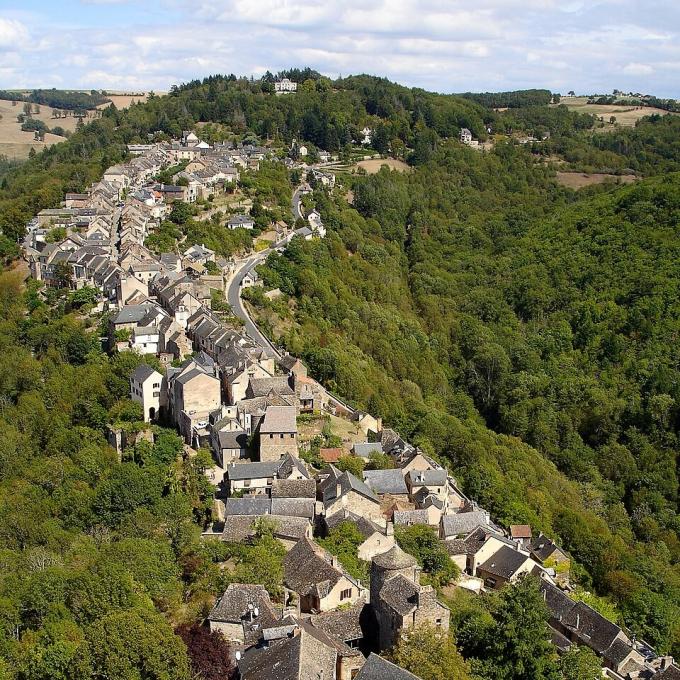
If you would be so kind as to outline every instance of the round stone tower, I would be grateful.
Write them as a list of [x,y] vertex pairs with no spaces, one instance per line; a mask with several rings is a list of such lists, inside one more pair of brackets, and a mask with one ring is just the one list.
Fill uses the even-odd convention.
[[371,566],[370,589],[370,601],[373,606],[379,608],[379,594],[386,581],[400,574],[414,583],[419,584],[420,569],[415,558],[405,552],[396,544],[386,552],[373,557]]

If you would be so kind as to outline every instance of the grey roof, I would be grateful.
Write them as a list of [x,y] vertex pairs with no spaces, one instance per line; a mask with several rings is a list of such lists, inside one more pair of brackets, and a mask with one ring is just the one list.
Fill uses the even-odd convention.
[[384,553],[376,555],[372,558],[372,563],[383,569],[392,570],[402,569],[416,566],[417,562],[413,556],[405,552],[396,544],[391,549]]
[[267,647],[258,647],[248,651],[238,662],[241,680],[309,680],[321,677],[330,678],[335,677],[336,665],[336,651],[331,641],[322,640],[323,633],[314,629],[300,621],[299,634]]
[[228,219],[227,224],[232,225],[238,225],[250,223],[253,223],[254,221],[252,217],[245,215],[235,215]]
[[277,515],[303,517],[313,519],[315,514],[315,500],[307,498],[271,498],[271,513]]
[[311,479],[295,480],[297,479],[274,479],[271,490],[271,495],[272,499],[277,498],[304,498],[315,499],[316,495],[316,484],[315,480]]
[[507,545],[503,545],[490,557],[482,564],[478,567],[479,569],[504,579],[510,579],[529,558],[528,556],[513,549]]
[[365,470],[363,474],[365,483],[375,492],[379,494],[408,495],[408,491],[401,469],[386,469],[384,470]]
[[[155,373],[158,373],[152,367],[147,364],[143,363],[136,368],[131,377],[134,381],[142,383]],[[161,377],[159,373],[159,377]]]
[[442,516],[442,524],[443,532],[445,537],[453,537],[471,532],[479,526],[487,525],[487,517],[484,511],[479,510],[468,512]]
[[260,433],[277,433],[281,432],[290,433],[297,432],[296,413],[296,408],[291,406],[270,406],[266,411],[264,419],[260,427]]
[[379,503],[379,500],[368,486],[354,475],[348,471],[343,472],[338,481],[341,487],[341,494],[344,495],[352,490],[374,501]]
[[[272,523],[275,537],[290,540],[298,541],[311,531],[311,524],[309,518],[274,515],[266,515],[267,519]],[[253,515],[229,515],[225,519],[221,540],[232,543],[240,543],[255,536],[255,529],[254,525],[260,517]]]
[[248,436],[246,432],[242,431],[220,431],[217,436],[218,436],[219,445],[221,449],[239,449],[243,450],[247,448],[248,440]]
[[223,595],[219,598],[208,616],[209,621],[229,622],[236,623],[241,622],[246,614],[251,610],[249,604],[259,609],[259,619],[261,624],[272,624],[276,622],[276,617],[267,590],[261,585],[232,583],[227,588]]
[[279,460],[271,462],[261,462],[237,463],[227,468],[226,473],[230,481],[238,481],[250,479],[264,479],[273,477],[276,473],[280,464]]
[[367,457],[372,453],[383,453],[382,444],[375,442],[360,442],[354,444],[352,449],[356,456]]
[[362,668],[356,676],[355,680],[421,680],[417,676],[390,662],[375,653],[371,653]]
[[329,531],[338,526],[344,522],[350,522],[356,527],[365,539],[371,536],[375,533],[384,533],[383,529],[366,517],[360,516],[346,509],[342,509],[325,519],[326,526]]
[[414,582],[400,573],[386,581],[380,592],[380,600],[402,616],[406,616],[412,612],[418,607],[418,602],[419,586]]
[[604,617],[589,606],[582,602],[576,602],[574,606],[563,619],[563,625],[575,632],[578,637],[596,652],[602,654],[609,648],[622,631],[618,626]]
[[442,486],[446,484],[447,480],[447,474],[446,470],[431,469],[427,470],[419,471],[413,470],[408,473],[412,484],[414,485],[437,486]]
[[150,304],[144,304],[140,305],[125,306],[124,305],[112,320],[113,324],[133,323],[137,323],[143,319],[154,306]]
[[251,378],[248,387],[248,397],[256,397],[265,396],[273,391],[282,394],[292,395],[294,393],[289,384],[287,376],[278,376],[267,378]]
[[225,515],[240,515],[261,516],[270,513],[270,499],[264,496],[245,496],[241,498],[228,498],[225,504]]
[[331,636],[346,643],[352,641],[362,639],[364,636],[361,624],[361,615],[367,603],[361,598],[357,603],[348,609],[341,611],[330,611],[311,616],[310,619],[311,624]]
[[323,598],[344,575],[341,569],[332,565],[330,559],[322,549],[307,538],[303,538],[292,548],[284,558],[284,579],[286,586],[301,595],[314,593]]
[[393,521],[395,526],[406,526],[416,524],[428,524],[429,522],[428,514],[426,509],[415,509],[417,510],[394,511],[393,516]]
[[549,558],[557,551],[564,553],[553,541],[540,532],[538,536],[533,542],[530,549],[531,554],[538,560],[542,562],[546,561]]

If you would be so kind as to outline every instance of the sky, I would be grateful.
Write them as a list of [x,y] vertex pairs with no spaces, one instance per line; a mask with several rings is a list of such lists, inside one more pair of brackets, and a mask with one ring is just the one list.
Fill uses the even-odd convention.
[[680,98],[680,3],[675,0],[389,0],[107,0],[0,0],[0,88],[27,88],[44,87],[163,92],[172,85],[216,73],[256,76],[295,66],[309,66],[333,78],[362,72],[383,76],[403,84],[441,92],[498,91],[542,86],[563,94],[573,89],[577,94],[608,93],[616,89]]

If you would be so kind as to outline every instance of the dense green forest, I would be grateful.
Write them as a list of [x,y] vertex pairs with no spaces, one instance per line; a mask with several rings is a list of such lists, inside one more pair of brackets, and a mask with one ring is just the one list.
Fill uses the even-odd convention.
[[284,256],[272,255],[262,270],[266,283],[296,297],[295,326],[282,339],[291,351],[305,357],[313,372],[339,393],[380,415],[428,451],[449,462],[467,490],[505,524],[526,522],[559,538],[583,566],[582,583],[616,600],[624,620],[635,632],[663,650],[680,651],[680,555],[677,475],[679,379],[675,341],[680,325],[677,221],[680,208],[680,175],[670,175],[575,202],[571,193],[557,188],[546,169],[517,147],[501,146],[485,157],[453,144],[411,175],[384,171],[354,181],[354,207],[316,192],[315,198],[332,233],[322,242],[292,244]]
[[[293,241],[285,256],[271,256],[261,274],[290,298],[272,303],[253,295],[272,330],[280,316],[290,317],[282,342],[305,359],[312,373],[347,399],[374,412],[428,452],[448,463],[466,490],[503,524],[525,522],[558,538],[577,560],[573,571],[581,586],[599,593],[623,623],[662,651],[680,656],[680,553],[678,507],[679,376],[677,363],[680,187],[680,118],[652,116],[633,128],[593,134],[594,118],[541,104],[530,94],[505,97],[506,112],[492,111],[490,102],[424,92],[363,75],[330,82],[309,69],[288,74],[301,84],[296,96],[273,96],[270,82],[215,75],[121,111],[114,108],[19,167],[2,167],[0,181],[0,258],[10,266],[28,218],[99,179],[105,168],[126,158],[126,143],[168,139],[201,121],[214,123],[215,139],[252,139],[281,146],[297,138],[342,154],[366,124],[374,131],[374,147],[409,161],[413,172],[340,177],[344,185],[331,194],[316,190],[313,199],[330,231],[324,241]],[[202,475],[206,457],[186,458],[174,433],[160,429],[154,445],[139,441],[119,462],[104,438],[109,421],[134,431],[139,414],[125,397],[137,357],[101,353],[97,327],[70,313],[68,300],[50,308],[10,270],[0,278],[0,341],[6,360],[0,367],[0,660],[0,678],[188,678],[197,665],[185,627],[179,640],[172,628],[195,624],[230,578],[216,563],[230,557],[238,580],[264,583],[275,598],[281,593],[281,554],[266,528],[249,548],[201,544],[198,528],[208,520],[211,494]],[[501,657],[498,639],[512,639],[519,598],[535,601],[528,585],[483,603],[454,602],[456,635],[466,663],[447,648],[459,679],[470,669],[482,678],[525,678],[516,664],[521,643],[505,645],[515,657]],[[579,169],[628,171],[652,178],[626,188],[594,187],[575,193],[556,184],[552,155]],[[241,246],[240,235],[226,235],[218,222],[199,223],[180,208],[151,245],[162,251],[181,232],[228,253]],[[245,187],[286,217],[291,190],[281,166],[263,164],[262,176],[244,176]],[[544,613],[540,612],[526,629],[540,632],[520,652],[535,659],[535,677],[571,677],[544,644]],[[456,143],[461,126],[470,128],[478,139],[503,132],[492,152],[480,153]],[[551,135],[541,144],[517,145],[510,134]],[[419,654],[405,646],[394,654],[405,666]],[[339,553],[357,537],[338,536]],[[494,668],[484,662],[491,652],[500,659]]]

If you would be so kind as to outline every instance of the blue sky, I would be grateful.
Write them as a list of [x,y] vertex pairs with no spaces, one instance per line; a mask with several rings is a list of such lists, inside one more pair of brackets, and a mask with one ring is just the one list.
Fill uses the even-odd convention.
[[354,73],[374,73],[405,84],[443,92],[501,90],[543,86],[564,93],[572,89],[579,93],[609,92],[614,88],[680,98],[680,2],[665,0],[435,0],[253,0],[0,0],[0,88],[39,87],[103,88],[113,90],[166,90],[173,84],[215,73],[258,74],[292,66],[310,66],[332,77]]

